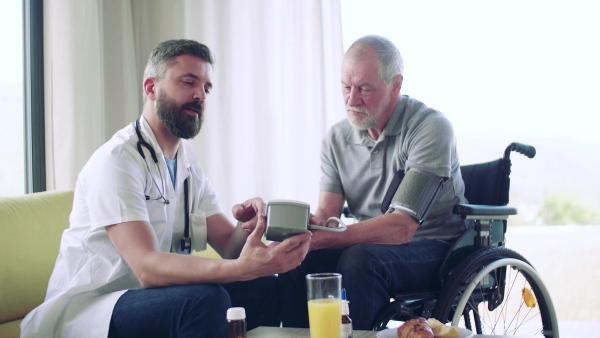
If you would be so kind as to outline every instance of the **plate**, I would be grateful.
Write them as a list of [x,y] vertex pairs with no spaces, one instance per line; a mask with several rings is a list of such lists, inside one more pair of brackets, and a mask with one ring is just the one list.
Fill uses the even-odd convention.
[[[392,329],[387,329],[377,332],[376,338],[397,338],[397,328],[390,328]],[[473,333],[469,330],[464,328],[457,327],[457,328],[459,332],[459,338],[466,338],[473,337]]]

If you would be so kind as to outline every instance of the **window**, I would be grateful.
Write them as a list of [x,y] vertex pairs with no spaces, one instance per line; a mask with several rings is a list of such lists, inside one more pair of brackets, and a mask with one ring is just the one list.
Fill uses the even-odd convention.
[[46,190],[45,177],[44,90],[43,67],[43,0],[7,1],[0,15],[0,37],[3,42],[3,52],[0,58],[0,111],[2,119],[0,126],[0,149],[5,158],[0,163],[0,196],[9,196]]
[[0,147],[3,159],[0,163],[0,196],[16,195],[25,193],[25,173],[24,166],[25,162],[24,145],[23,72],[23,36],[22,32],[23,22],[23,4],[19,1],[9,1],[4,3],[0,12],[0,39],[3,43],[3,51],[0,55],[0,111],[2,119],[0,126]]
[[581,300],[599,298],[591,284],[572,289],[572,276],[577,275],[579,281],[595,280],[588,271],[597,271],[596,256],[598,225],[600,221],[600,183],[596,178],[600,160],[600,134],[597,130],[600,120],[600,101],[596,98],[600,88],[600,56],[598,6],[595,1],[516,1],[417,1],[383,0],[341,0],[344,43],[346,48],[360,36],[371,34],[386,36],[398,46],[405,62],[405,74],[402,92],[413,97],[442,112],[454,123],[461,164],[469,164],[500,158],[505,147],[514,140],[536,146],[537,154],[532,160],[513,152],[510,204],[517,207],[519,214],[508,219],[507,246],[523,255],[536,267],[552,296],[562,336],[579,337],[600,328],[597,316],[590,315]]
[[367,7],[361,0],[341,0],[342,18],[345,49],[360,36],[374,34],[385,36],[397,45],[404,58],[405,70],[402,93],[409,95],[442,112],[452,121],[457,135],[461,164],[470,164],[500,158],[505,147],[512,142],[528,143],[536,147],[537,155],[532,161],[515,152],[511,157],[513,164],[510,204],[518,207],[519,215],[512,220],[512,224],[600,224],[600,182],[594,179],[596,170],[600,165],[600,156],[596,155],[600,145],[600,133],[596,130],[600,120],[600,102],[596,97],[600,89],[600,46],[597,42],[600,23],[595,17],[597,9],[593,1],[522,1],[480,2],[372,0]]

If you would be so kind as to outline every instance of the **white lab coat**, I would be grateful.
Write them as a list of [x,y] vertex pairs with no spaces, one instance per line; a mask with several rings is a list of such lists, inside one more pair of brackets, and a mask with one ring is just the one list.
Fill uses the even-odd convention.
[[[137,137],[134,123],[122,129],[94,153],[79,175],[75,190],[73,208],[70,218],[70,228],[64,231],[56,264],[50,279],[45,301],[26,316],[21,325],[21,337],[107,337],[113,308],[118,299],[126,290],[140,288],[140,283],[107,236],[105,226],[124,222],[141,220],[150,222],[156,233],[161,251],[166,252],[180,252],[180,243],[184,230],[184,196],[183,181],[189,176],[190,233],[193,250],[200,251],[206,249],[206,217],[222,212],[215,192],[194,153],[190,142],[182,140],[177,155],[177,172],[174,190],[162,152],[147,122],[141,116],[140,129],[146,141],[152,145],[158,158],[158,164],[154,163],[149,151],[144,148],[146,164],[137,149]],[[166,205],[160,197],[160,190],[170,202]],[[145,195],[151,199],[146,201]]]

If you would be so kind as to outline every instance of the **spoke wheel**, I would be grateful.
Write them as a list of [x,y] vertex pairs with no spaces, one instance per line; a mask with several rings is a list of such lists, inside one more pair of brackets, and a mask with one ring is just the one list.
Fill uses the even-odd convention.
[[433,314],[439,320],[445,322],[452,321],[452,325],[463,327],[472,320],[476,323],[474,329],[477,334],[496,335],[514,335],[559,338],[557,319],[549,293],[534,268],[519,254],[503,247],[491,247],[477,251],[465,259],[452,273],[445,284],[440,298],[436,304]]

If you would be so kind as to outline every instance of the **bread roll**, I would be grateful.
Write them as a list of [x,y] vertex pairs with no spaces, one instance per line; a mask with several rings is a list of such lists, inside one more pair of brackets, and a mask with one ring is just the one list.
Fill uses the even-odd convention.
[[457,328],[451,326],[447,326],[440,322],[434,318],[429,318],[427,321],[432,329],[435,338],[458,338],[460,334]]
[[412,319],[405,322],[397,328],[397,338],[434,338],[433,332],[430,326],[427,321],[423,318],[418,318],[416,319]]

